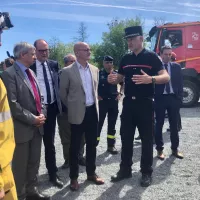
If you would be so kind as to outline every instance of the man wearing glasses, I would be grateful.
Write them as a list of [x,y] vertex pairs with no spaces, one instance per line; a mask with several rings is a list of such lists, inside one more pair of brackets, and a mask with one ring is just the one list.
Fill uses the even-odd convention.
[[98,110],[98,97],[97,93],[98,87],[99,71],[96,67],[88,63],[89,59],[90,61],[91,51],[89,45],[83,42],[79,42],[74,45],[74,52],[77,58],[76,62],[68,67],[63,69],[60,78],[60,96],[62,101],[67,108],[68,119],[71,126],[71,133],[70,156],[70,189],[74,191],[79,189],[79,185],[77,180],[79,173],[79,155],[81,140],[85,133],[86,145],[86,166],[87,180],[91,181],[98,185],[104,184],[104,181],[96,175],[95,171],[96,169],[96,144],[99,113]]
[[[62,114],[59,114],[57,118],[58,128],[59,126],[59,132],[63,149],[63,153],[65,162],[64,163],[61,168],[64,169],[68,168],[69,166],[69,151],[71,135],[71,130],[70,125],[68,121],[67,110],[66,106],[63,103],[62,106]],[[79,154],[79,165],[85,166],[86,164],[85,158],[83,157],[84,151],[84,147],[85,141],[83,137],[81,144],[81,146]],[[75,62],[76,61],[76,57],[72,54],[69,54],[64,57],[64,68],[69,66]],[[62,71],[62,69],[60,72],[61,75]]]
[[59,178],[57,174],[58,168],[57,170],[56,161],[54,141],[55,136],[56,118],[57,114],[62,112],[62,108],[60,99],[58,93],[58,75],[59,69],[58,62],[53,60],[48,60],[49,54],[49,47],[46,41],[42,39],[37,39],[34,43],[36,50],[36,55],[37,59],[35,63],[30,67],[35,73],[37,77],[40,87],[44,96],[44,102],[47,108],[47,119],[44,125],[44,130],[43,141],[45,149],[45,155],[46,167],[48,171],[50,183],[51,181],[55,187],[61,188],[63,187],[63,183]]
[[115,127],[118,114],[118,103],[120,99],[122,94],[121,91],[123,87],[122,85],[119,93],[116,85],[115,85],[108,83],[107,79],[109,74],[112,73],[118,73],[116,72],[118,71],[114,70],[113,62],[113,58],[110,56],[104,56],[103,64],[104,68],[99,72],[99,82],[98,89],[99,109],[99,122],[98,131],[97,144],[99,143],[100,139],[100,135],[107,113],[108,115],[108,121],[107,138],[107,142],[108,148],[107,146],[107,151],[112,154],[117,154],[118,152],[116,148],[115,147],[115,134],[116,132]]

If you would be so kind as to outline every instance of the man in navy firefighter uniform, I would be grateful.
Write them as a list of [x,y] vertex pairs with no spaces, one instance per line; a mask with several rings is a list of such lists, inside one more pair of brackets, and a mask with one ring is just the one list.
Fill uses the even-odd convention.
[[123,108],[121,118],[121,133],[122,147],[120,169],[115,176],[110,177],[112,181],[115,182],[119,181],[125,178],[130,178],[132,175],[132,171],[131,167],[133,163],[132,161],[133,151],[133,141],[136,127],[138,128],[142,144],[142,153],[140,165],[142,175],[141,182],[141,186],[146,187],[150,185],[152,180],[153,147],[153,102],[154,84],[162,84],[168,82],[170,78],[163,66],[161,61],[156,54],[143,48],[143,35],[141,26],[133,26],[125,29],[125,37],[131,52],[123,56],[119,67],[118,74],[110,74],[108,77],[108,83],[116,84],[120,82],[124,79],[125,85],[125,96],[123,102]]
[[[117,85],[115,85],[108,83],[107,79],[109,74],[112,73],[117,73],[113,66],[113,58],[110,56],[104,56],[103,64],[104,68],[99,72],[99,83],[98,88],[99,108],[99,119],[98,134],[97,143],[99,143],[101,131],[106,117],[106,114],[108,118],[107,139],[107,144],[108,146],[107,151],[112,154],[117,154],[118,152],[116,148],[115,147],[115,135],[116,131],[115,128],[116,122],[118,115],[118,102],[122,94],[118,92]],[[122,87],[122,85],[120,90],[121,92]]]

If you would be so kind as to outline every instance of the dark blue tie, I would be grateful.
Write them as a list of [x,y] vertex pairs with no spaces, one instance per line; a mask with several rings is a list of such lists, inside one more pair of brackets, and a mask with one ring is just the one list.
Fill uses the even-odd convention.
[[[165,87],[167,95],[168,94],[170,94],[170,87],[169,83],[170,82],[166,83],[166,87]],[[168,73],[168,64],[164,64],[166,70]]]
[[43,72],[45,84],[47,93],[47,103],[50,104],[51,102],[51,96],[50,87],[47,75],[46,69],[44,63],[42,63],[43,68]]

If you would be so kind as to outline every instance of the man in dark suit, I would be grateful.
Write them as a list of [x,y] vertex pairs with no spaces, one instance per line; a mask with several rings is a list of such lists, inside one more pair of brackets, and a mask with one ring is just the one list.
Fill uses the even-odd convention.
[[61,188],[63,187],[63,182],[59,178],[57,174],[56,157],[54,142],[55,135],[56,119],[57,114],[62,112],[61,103],[58,93],[58,73],[59,69],[58,62],[53,60],[48,60],[49,52],[49,48],[47,43],[44,39],[40,39],[35,41],[34,45],[36,49],[36,55],[37,59],[35,63],[30,67],[35,73],[37,77],[40,87],[44,96],[44,102],[46,106],[47,110],[47,119],[44,125],[44,130],[43,141],[45,149],[45,155],[46,167],[48,171],[49,177],[50,182],[52,182],[54,186]]
[[41,152],[41,146],[43,131],[43,125],[45,122],[45,114],[46,116],[45,108],[37,80],[32,70],[29,69],[29,66],[32,65],[36,58],[35,55],[35,50],[34,46],[25,42],[21,42],[23,43],[16,44],[14,48],[14,55],[16,59],[16,62],[4,72],[1,76],[7,90],[10,107],[13,118],[14,126],[14,130],[16,145],[13,158],[12,165],[13,172],[17,190],[18,200],[47,200],[51,198],[44,196],[39,193],[36,187],[37,181],[37,176],[39,168]]
[[156,144],[157,156],[159,159],[164,160],[165,157],[163,153],[164,145],[162,134],[162,130],[164,123],[165,115],[165,111],[167,110],[170,127],[171,131],[170,134],[172,154],[176,157],[180,159],[184,158],[183,157],[182,153],[178,151],[179,141],[178,129],[177,124],[178,124],[179,112],[182,101],[183,93],[183,83],[181,69],[180,65],[171,61],[172,50],[171,47],[165,46],[161,48],[161,56],[163,63],[163,65],[168,72],[170,76],[170,80],[169,83],[164,84],[160,85],[156,85],[155,90],[155,103],[156,123],[156,127],[155,140]]

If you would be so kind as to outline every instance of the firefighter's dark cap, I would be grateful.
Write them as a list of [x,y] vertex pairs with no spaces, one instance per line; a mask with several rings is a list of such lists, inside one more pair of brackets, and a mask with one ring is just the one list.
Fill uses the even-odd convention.
[[111,56],[108,55],[104,56],[103,62],[104,61],[113,61],[113,58]]
[[129,38],[139,36],[143,36],[143,31],[141,26],[130,26],[132,27],[128,27],[124,29],[125,33],[124,39],[125,38]]

